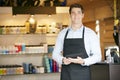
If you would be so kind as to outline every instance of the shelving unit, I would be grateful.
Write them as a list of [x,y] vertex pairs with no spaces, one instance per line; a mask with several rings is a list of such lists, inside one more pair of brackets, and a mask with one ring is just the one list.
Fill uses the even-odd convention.
[[[9,59],[9,65],[10,64],[22,64],[23,62],[30,63],[35,64],[33,65],[38,65],[38,64],[42,66],[43,66],[43,62],[42,64],[43,60],[43,56],[46,55],[51,56],[51,54],[47,53],[38,53],[34,54],[0,54],[0,61],[1,59],[0,63],[3,63],[8,64],[8,63],[6,63]],[[51,73],[44,73],[30,74],[16,74],[10,75],[12,74],[8,75],[0,75],[0,80],[19,80],[17,79],[22,80],[52,80],[50,79],[55,80],[59,80],[60,79],[59,76],[60,78],[60,73],[58,72],[53,72]]]
[[[14,45],[15,42],[25,42],[27,46],[28,45],[40,45],[40,43],[45,43],[45,41],[48,45],[48,43],[53,44],[54,44],[57,34],[3,34],[5,35],[0,35],[0,46],[5,46]],[[23,62],[28,63],[32,63],[34,65],[39,66],[43,66],[43,59],[44,55],[51,56],[51,54],[47,53],[21,53],[19,54],[0,54],[0,65],[4,65],[15,64],[22,65]],[[58,80],[60,79],[59,76],[60,76],[59,73],[40,73],[38,74],[24,74],[8,75],[2,75],[0,76],[0,80],[19,80],[17,79],[22,80],[52,80],[50,79],[54,80]]]

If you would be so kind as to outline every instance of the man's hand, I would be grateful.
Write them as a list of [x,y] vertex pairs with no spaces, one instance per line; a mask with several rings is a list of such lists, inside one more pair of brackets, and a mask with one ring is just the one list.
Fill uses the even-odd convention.
[[68,59],[71,63],[84,64],[84,60],[80,57],[76,57],[78,58],[68,58]]
[[67,65],[71,63],[71,62],[68,58],[64,57],[62,60],[63,64]]

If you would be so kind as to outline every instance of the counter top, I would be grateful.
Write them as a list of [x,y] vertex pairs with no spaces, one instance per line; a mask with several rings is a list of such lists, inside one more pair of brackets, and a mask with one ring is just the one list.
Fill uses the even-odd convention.
[[103,62],[99,62],[93,65],[120,65],[120,63],[111,63]]

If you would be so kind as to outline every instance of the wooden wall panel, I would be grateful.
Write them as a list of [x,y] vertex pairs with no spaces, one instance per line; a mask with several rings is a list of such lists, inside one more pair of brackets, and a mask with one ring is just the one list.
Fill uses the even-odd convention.
[[85,22],[84,25],[90,28],[95,31],[95,27],[96,27],[95,21],[90,21],[92,22]]
[[109,46],[115,46],[116,45],[114,41],[113,35],[113,31],[114,21],[112,18],[107,19],[101,20],[100,25],[100,36],[101,40],[100,38],[101,42],[101,45],[103,57],[103,61],[105,58],[104,53],[104,49]]
[[[102,53],[102,57],[103,61],[105,58],[104,54],[104,50],[106,47],[115,45],[115,43],[113,37],[113,27],[114,23],[112,18],[108,19],[100,20],[100,42]],[[85,22],[84,25],[91,28],[91,29],[95,31],[95,27],[96,27],[95,21],[90,21],[92,22]]]
[[98,19],[107,18],[113,16],[113,12],[109,6],[103,6],[105,7],[97,8],[95,10],[95,18]]
[[112,38],[113,38],[113,30],[105,30],[104,33],[104,38],[109,38],[107,39]]

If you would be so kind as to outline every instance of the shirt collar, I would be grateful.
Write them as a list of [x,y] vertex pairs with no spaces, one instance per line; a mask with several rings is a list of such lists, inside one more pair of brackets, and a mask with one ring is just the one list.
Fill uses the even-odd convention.
[[[83,25],[78,29],[75,31],[82,31],[84,27],[84,25]],[[68,29],[71,31],[73,31],[72,27],[70,25]]]

